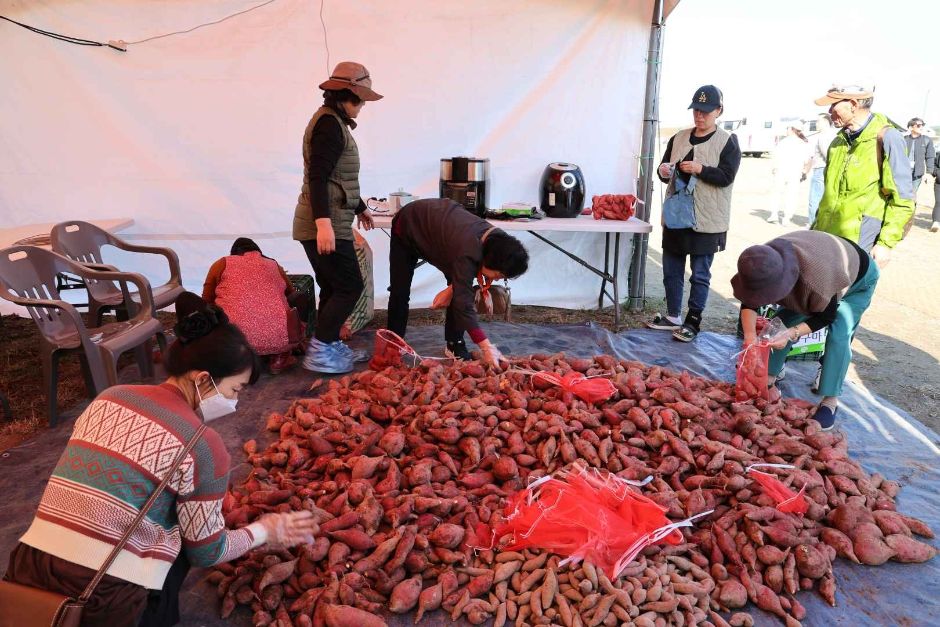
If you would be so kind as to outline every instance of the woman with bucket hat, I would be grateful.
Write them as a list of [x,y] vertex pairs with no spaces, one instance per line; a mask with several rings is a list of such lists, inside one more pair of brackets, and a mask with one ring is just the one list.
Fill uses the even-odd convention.
[[862,316],[869,306],[879,278],[879,270],[869,254],[852,241],[823,232],[802,230],[786,234],[761,245],[751,246],[743,251],[737,262],[738,273],[731,279],[734,296],[741,301],[741,317],[745,346],[756,341],[757,307],[778,302],[782,307],[777,315],[787,326],[787,333],[773,344],[768,370],[772,386],[783,366],[791,345],[801,337],[825,327],[829,327],[818,391],[823,397],[813,416],[824,430],[831,429],[834,424],[843,384],[852,357],[851,342]]
[[356,120],[366,101],[377,101],[383,97],[374,91],[368,70],[357,62],[341,62],[336,66],[329,79],[320,84],[324,97],[322,106],[316,111],[306,127],[303,142],[304,171],[302,189],[297,202],[293,223],[293,239],[300,241],[313,268],[320,293],[316,328],[303,361],[304,369],[324,373],[343,373],[353,370],[353,362],[365,359],[340,340],[340,329],[354,308],[364,286],[355,250],[352,226],[354,217],[358,217],[358,225],[367,230],[373,227],[372,217],[360,195],[359,177],[360,165],[359,151],[351,130],[356,128]]
[[[741,160],[741,154],[736,137],[717,126],[717,119],[723,111],[723,95],[714,85],[703,85],[694,94],[689,109],[693,110],[694,127],[680,131],[670,139],[658,170],[659,179],[667,185],[663,210],[663,245],[662,262],[667,311],[646,323],[649,328],[673,331],[673,339],[686,342],[692,341],[699,332],[710,285],[711,267],[715,253],[725,249],[727,232],[730,222],[730,206],[732,186]],[[691,267],[690,290],[687,316],[681,319],[684,277],[687,257]]]

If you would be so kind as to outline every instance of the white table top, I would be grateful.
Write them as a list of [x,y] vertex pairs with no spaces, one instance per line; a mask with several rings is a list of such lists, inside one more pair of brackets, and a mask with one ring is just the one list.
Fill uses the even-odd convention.
[[[626,221],[608,220],[595,220],[591,215],[581,215],[575,218],[544,218],[540,220],[522,221],[488,220],[491,224],[506,231],[524,231],[614,233],[650,233],[652,229],[650,224],[633,217]],[[390,228],[392,217],[388,215],[373,214],[375,228]]]
[[[18,226],[0,229],[0,248],[6,248],[14,245],[21,240],[32,237],[44,235],[48,237],[56,223],[43,223]],[[132,226],[135,221],[131,218],[114,218],[110,219],[95,219],[86,221],[111,233],[122,231]]]

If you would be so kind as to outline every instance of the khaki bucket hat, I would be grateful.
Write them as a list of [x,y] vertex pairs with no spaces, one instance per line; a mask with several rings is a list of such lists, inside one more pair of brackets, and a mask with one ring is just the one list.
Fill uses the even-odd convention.
[[337,64],[329,79],[319,85],[320,89],[327,90],[337,90],[348,89],[364,101],[375,101],[381,99],[383,96],[372,90],[372,82],[368,70],[359,63],[346,61]]

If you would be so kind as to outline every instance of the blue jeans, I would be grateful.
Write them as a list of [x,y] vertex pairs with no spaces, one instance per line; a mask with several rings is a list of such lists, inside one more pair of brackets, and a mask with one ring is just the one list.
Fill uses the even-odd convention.
[[815,220],[816,214],[824,192],[824,175],[825,167],[821,168],[816,168],[812,170],[808,207],[808,215],[809,225],[811,228]]
[[688,305],[689,311],[703,312],[707,301],[711,275],[710,268],[714,258],[714,254],[700,255],[679,255],[664,250],[662,254],[663,266],[663,282],[665,289],[667,308],[667,314],[672,317],[679,317],[681,313],[686,261],[686,257],[690,257],[691,272]]
[[[843,384],[852,356],[851,343],[862,316],[869,306],[880,276],[878,267],[872,259],[865,275],[846,292],[838,306],[836,318],[829,327],[819,386],[819,395],[837,397],[841,395]],[[768,369],[769,375],[776,376],[782,368],[792,344],[788,344],[784,349],[772,350]],[[806,320],[809,316],[782,308],[777,315],[786,325],[791,327]]]

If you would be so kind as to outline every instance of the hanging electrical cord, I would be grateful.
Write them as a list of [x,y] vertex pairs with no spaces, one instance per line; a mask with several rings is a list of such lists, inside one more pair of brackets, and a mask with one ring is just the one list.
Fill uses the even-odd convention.
[[[2,15],[0,18],[38,34],[69,43],[86,46],[105,47],[124,52],[129,45],[137,45],[159,39],[176,35],[187,34],[204,27],[218,24],[230,19],[256,10],[273,3],[278,0],[267,0],[249,8],[233,13],[216,20],[200,24],[188,29],[157,35],[134,41],[112,40],[106,43],[57,33],[19,22]],[[322,4],[323,0],[321,0],[321,23],[322,21]],[[326,32],[324,23],[324,34]]]
[[320,6],[319,15],[323,31],[326,56],[326,74],[328,77],[331,73],[330,52],[328,43],[327,30],[323,14],[325,0],[320,0]]
[[111,42],[107,43],[81,38],[75,37],[42,29],[22,23],[2,15],[0,15],[0,19],[7,21],[35,33],[68,43],[85,46],[102,47],[108,47],[120,51],[126,51],[119,46]]
[[190,33],[204,27],[218,24],[235,17],[245,14],[263,7],[277,1],[278,0],[266,0],[266,1],[238,12],[226,16],[214,21],[200,24],[188,29],[153,36],[139,40],[124,42],[128,45],[135,45],[171,36]]

